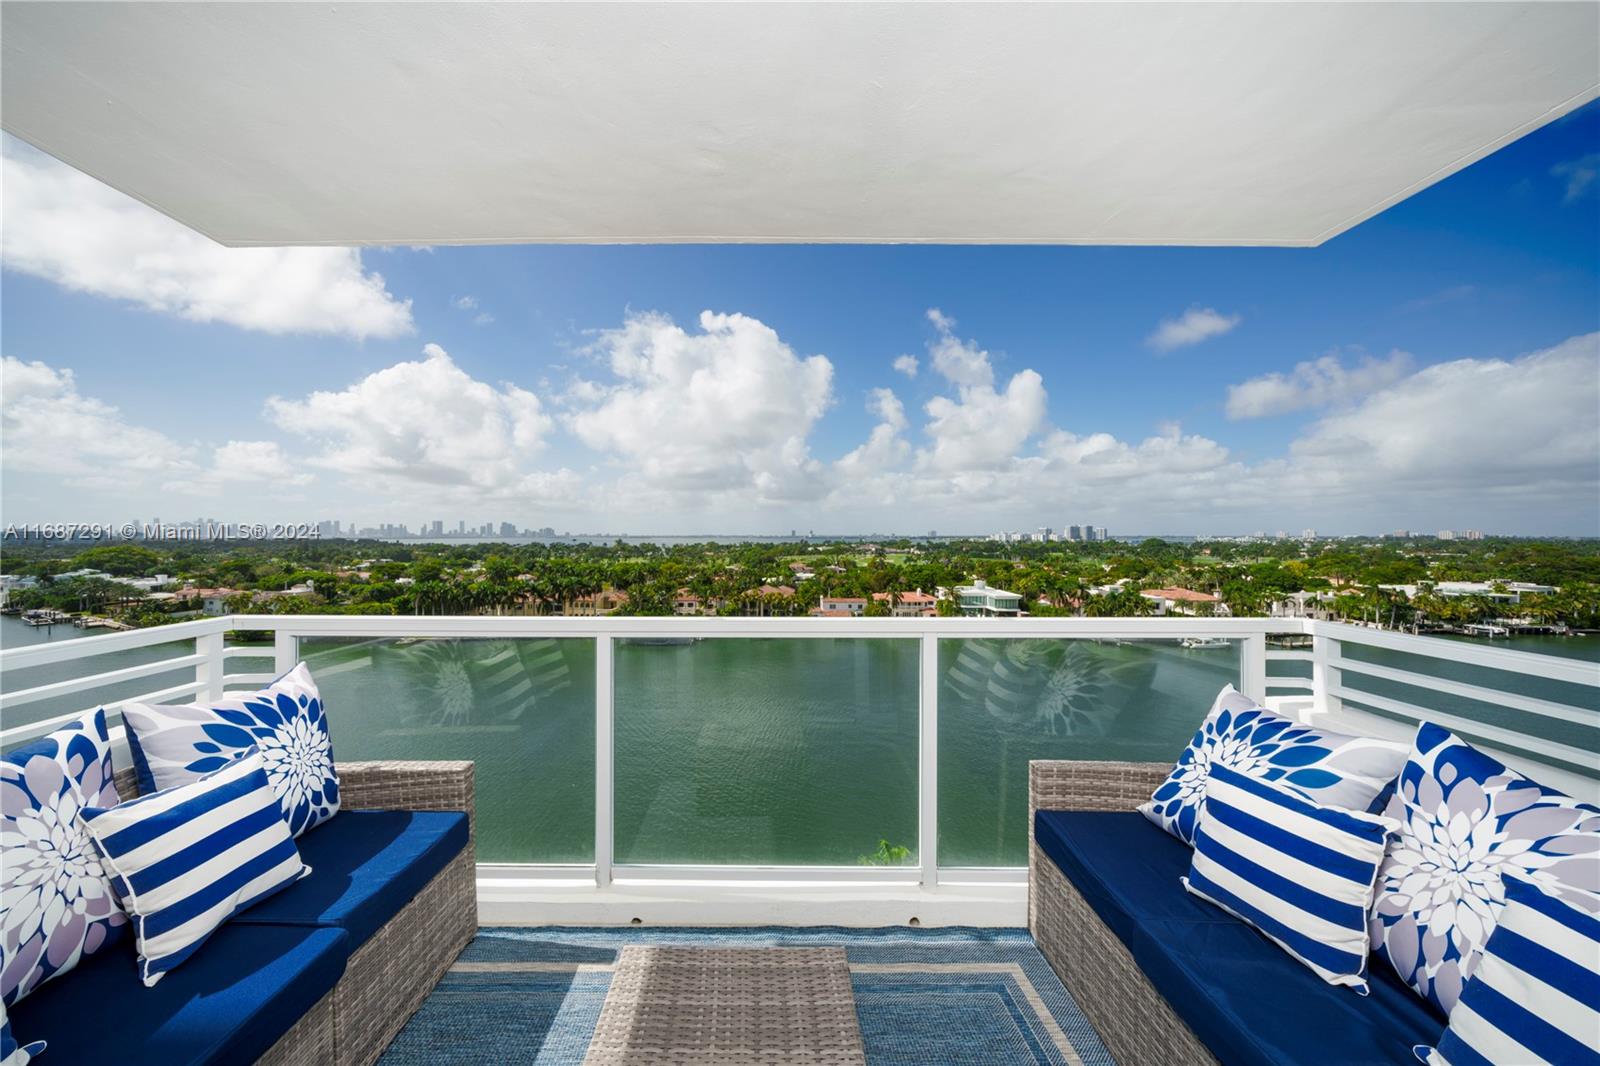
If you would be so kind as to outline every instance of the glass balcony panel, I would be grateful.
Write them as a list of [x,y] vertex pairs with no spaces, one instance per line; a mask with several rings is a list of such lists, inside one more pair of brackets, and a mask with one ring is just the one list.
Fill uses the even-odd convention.
[[394,759],[475,761],[477,856],[482,863],[589,863],[594,861],[595,647],[593,639],[376,639],[301,637],[298,652],[307,661],[326,703],[336,757],[340,760]]
[[618,639],[615,657],[615,860],[622,864],[854,865],[864,862],[916,863],[918,736],[918,642],[904,639],[715,639],[669,644]]
[[1174,761],[1195,732],[1223,685],[1239,683],[1241,642],[1190,648],[1171,640],[1009,639],[976,638],[940,640],[938,704],[939,862],[941,867],[997,867],[1027,864],[1027,763],[1032,759]]

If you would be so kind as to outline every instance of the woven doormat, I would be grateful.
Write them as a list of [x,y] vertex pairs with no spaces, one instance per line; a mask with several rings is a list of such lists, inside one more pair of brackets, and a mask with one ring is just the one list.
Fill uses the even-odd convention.
[[696,948],[631,945],[623,947],[585,1061],[586,1066],[658,1065],[677,1066],[865,1066],[865,1056],[844,948]]

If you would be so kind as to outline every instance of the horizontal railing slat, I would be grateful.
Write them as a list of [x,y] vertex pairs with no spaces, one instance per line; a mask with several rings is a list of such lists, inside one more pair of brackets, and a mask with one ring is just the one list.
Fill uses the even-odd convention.
[[196,681],[105,703],[93,705],[36,722],[28,723],[0,731],[0,745],[48,732],[57,726],[66,724],[75,720],[86,712],[101,707],[111,711],[127,703],[158,703],[175,697],[196,695],[206,687],[203,682]]
[[239,685],[248,685],[265,686],[276,680],[278,675],[270,672],[258,672],[254,673],[226,674],[222,679],[224,687]]
[[227,618],[216,618],[52,642],[16,648],[0,649],[0,666],[7,670],[13,670],[73,660],[103,654],[186,640],[225,631],[230,628]]
[[17,707],[55,697],[185,668],[191,668],[206,661],[208,656],[197,653],[189,655],[51,683],[8,693],[0,693],[0,711],[13,710]]
[[1497,744],[1544,756],[1577,766],[1589,765],[1595,756],[1592,752],[1518,731],[1435,710],[1341,685],[1332,690],[1334,696],[1385,711],[1419,723],[1426,721]]
[[824,618],[548,616],[407,616],[268,615],[231,617],[229,629],[267,629],[299,636],[385,637],[574,638],[649,636],[697,636],[707,638],[776,638],[809,637],[846,638],[891,637],[915,639],[926,634],[942,638],[995,638],[1176,639],[1208,636],[1241,639],[1261,633],[1304,633],[1303,620],[1165,617],[1119,618]]
[[1342,642],[1374,647],[1485,668],[1535,676],[1549,680],[1600,687],[1600,664],[1583,660],[1502,649],[1481,644],[1378,630],[1342,623],[1312,622],[1314,636]]
[[1335,656],[1328,665],[1350,673],[1355,673],[1489,703],[1575,724],[1600,727],[1600,710],[1573,706],[1406,670]]

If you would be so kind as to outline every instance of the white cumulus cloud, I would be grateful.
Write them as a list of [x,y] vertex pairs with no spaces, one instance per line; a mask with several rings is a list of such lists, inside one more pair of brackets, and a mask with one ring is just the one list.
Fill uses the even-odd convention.
[[1178,317],[1163,319],[1155,331],[1145,340],[1148,346],[1163,353],[1200,343],[1208,339],[1228,333],[1240,324],[1242,317],[1237,314],[1222,314],[1211,308],[1192,306]]
[[846,481],[899,467],[906,461],[911,451],[909,443],[901,436],[909,423],[904,405],[890,389],[872,389],[867,407],[879,420],[870,433],[867,441],[838,460],[836,468]]
[[570,426],[585,445],[626,462],[634,485],[657,491],[746,491],[761,500],[802,498],[816,494],[820,465],[810,457],[807,437],[832,401],[833,364],[821,354],[801,358],[773,329],[751,316],[702,312],[697,333],[685,330],[663,314],[632,314],[620,328],[602,333],[594,351],[606,359],[616,381],[608,384],[585,383],[568,397],[589,396],[592,403],[571,415]]
[[200,445],[181,442],[163,432],[130,420],[115,406],[79,391],[74,371],[5,356],[0,379],[0,466],[8,473],[50,475],[76,488],[115,495],[159,485],[159,490],[212,495],[228,484],[266,483],[298,487],[312,480],[272,441],[230,441],[212,451],[209,463],[203,462]]
[[936,308],[927,310],[927,317],[936,327],[937,339],[929,345],[930,358],[935,371],[952,383],[961,386],[991,386],[994,380],[993,369],[987,352],[978,348],[974,342],[961,340],[954,333],[956,321]]
[[215,322],[275,334],[305,333],[342,335],[358,339],[396,337],[413,331],[410,302],[393,298],[380,275],[364,270],[358,250],[334,248],[225,248],[143,204],[10,138],[5,138],[3,165],[4,226],[0,231],[0,258],[6,268],[45,279],[67,288],[132,303],[194,321]]
[[1565,496],[1567,504],[1583,499],[1593,516],[1600,489],[1600,332],[1570,338],[1557,346],[1511,359],[1464,359],[1432,365],[1370,396],[1352,408],[1321,419],[1291,446],[1291,464],[1314,481],[1358,495],[1394,496],[1419,492],[1446,493],[1481,503],[1499,494]]
[[160,432],[130,423],[117,407],[79,392],[73,371],[5,356],[0,376],[0,463],[9,471],[51,474],[66,478],[119,479],[136,483],[148,475],[184,472],[196,469],[195,449]]
[[1301,362],[1288,374],[1275,372],[1229,386],[1226,411],[1229,418],[1237,420],[1277,415],[1303,409],[1327,407],[1348,403],[1399,380],[1410,372],[1414,360],[1409,353],[1397,350],[1384,359],[1362,355],[1354,365],[1347,365],[1334,353],[1315,360]]
[[893,369],[909,378],[916,378],[919,368],[919,360],[914,356],[907,353],[896,358],[893,363]]
[[539,451],[553,423],[537,396],[508,382],[498,387],[472,378],[437,344],[427,344],[421,360],[402,362],[371,374],[339,392],[317,391],[299,400],[273,397],[266,402],[267,413],[281,428],[314,441],[322,448],[312,462],[347,474],[373,476],[387,483],[418,483],[476,493],[511,493],[527,489],[548,490],[544,482],[530,482],[526,461]]
[[955,321],[934,308],[927,313],[939,333],[929,348],[935,370],[955,387],[958,395],[934,397],[923,408],[930,419],[924,429],[932,445],[920,455],[923,462],[934,469],[950,471],[989,467],[1012,458],[1045,421],[1047,397],[1040,374],[1028,368],[1013,375],[1004,390],[995,390],[993,368],[987,353],[970,340],[963,341],[953,333]]

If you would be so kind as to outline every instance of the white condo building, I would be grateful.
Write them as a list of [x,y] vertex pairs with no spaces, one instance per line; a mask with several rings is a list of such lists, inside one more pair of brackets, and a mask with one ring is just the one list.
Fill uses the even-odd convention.
[[970,616],[1015,616],[1021,613],[1022,595],[1004,590],[990,587],[984,579],[976,579],[970,586],[957,586],[954,590],[955,599],[962,614]]

